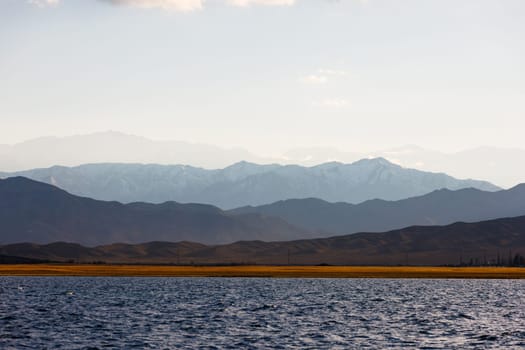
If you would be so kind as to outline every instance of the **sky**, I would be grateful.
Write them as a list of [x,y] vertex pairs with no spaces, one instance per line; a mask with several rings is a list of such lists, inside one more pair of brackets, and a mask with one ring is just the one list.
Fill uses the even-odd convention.
[[85,0],[0,0],[0,144],[10,144],[41,136],[64,136],[110,130],[115,130],[156,139],[171,139],[213,144],[225,147],[242,147],[261,154],[270,154],[297,147],[324,146],[359,152],[411,144],[442,151],[451,151],[480,146],[525,147],[525,0]]

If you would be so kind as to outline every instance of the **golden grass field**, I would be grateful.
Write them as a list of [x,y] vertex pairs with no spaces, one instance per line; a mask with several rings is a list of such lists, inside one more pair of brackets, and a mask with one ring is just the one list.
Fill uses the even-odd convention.
[[182,277],[248,277],[303,278],[489,278],[520,279],[525,278],[525,268],[495,267],[409,267],[353,266],[172,266],[150,265],[99,265],[77,264],[38,264],[14,265],[0,265],[0,276],[153,276]]

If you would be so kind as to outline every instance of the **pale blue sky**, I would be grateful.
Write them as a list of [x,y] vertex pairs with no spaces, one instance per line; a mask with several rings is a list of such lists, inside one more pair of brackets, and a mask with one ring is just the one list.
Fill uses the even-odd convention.
[[204,1],[196,0],[132,0],[110,1],[86,0],[0,0],[0,143],[12,143],[43,135],[63,136],[112,129],[157,139],[175,139],[229,146],[240,146],[256,152],[269,154],[300,146],[333,146],[349,151],[361,151],[411,144],[447,151],[483,145],[525,148],[525,1],[521,0],[295,0]]

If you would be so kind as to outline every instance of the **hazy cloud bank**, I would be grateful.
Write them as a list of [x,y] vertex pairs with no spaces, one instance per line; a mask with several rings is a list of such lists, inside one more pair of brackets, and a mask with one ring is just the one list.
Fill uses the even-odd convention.
[[[97,0],[99,1],[119,6],[128,6],[146,9],[158,9],[181,12],[189,12],[203,9],[206,0]],[[291,6],[295,4],[297,0],[220,0],[228,5],[238,7],[261,6]],[[40,7],[55,6],[66,0],[27,0],[27,3]]]
[[185,12],[193,11],[202,9],[204,4],[204,0],[99,0],[101,1],[115,5],[119,5],[130,6],[141,8],[150,9],[158,8],[158,9],[178,11]]
[[273,6],[290,6],[295,4],[297,2],[294,0],[228,0],[227,3],[234,6],[239,6],[244,7],[252,5]]
[[[183,11],[184,12],[203,9],[204,7],[205,0],[100,0],[116,5],[121,5],[132,6],[142,8],[157,8],[167,10]],[[246,7],[254,5],[267,6],[290,6],[295,4],[295,0],[224,0],[226,4],[233,6]]]
[[59,4],[60,0],[28,0],[27,2],[32,5],[38,6],[39,7],[54,6]]
[[342,70],[326,69],[319,69],[315,73],[305,76],[300,79],[300,82],[310,84],[324,84],[328,82],[330,78],[335,77],[342,77],[347,75],[347,72]]
[[349,103],[346,99],[338,98],[326,98],[316,102],[315,101],[313,105],[318,107],[339,108],[348,107]]

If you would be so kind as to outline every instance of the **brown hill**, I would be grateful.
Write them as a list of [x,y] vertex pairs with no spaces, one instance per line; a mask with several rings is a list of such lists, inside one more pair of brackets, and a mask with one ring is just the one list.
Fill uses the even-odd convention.
[[523,263],[516,254],[525,252],[525,216],[472,223],[457,223],[446,226],[415,226],[384,233],[365,233],[327,238],[281,242],[241,241],[232,244],[211,246],[187,242],[172,243],[164,242],[153,242],[135,245],[123,244],[115,244],[90,248],[64,243],[57,243],[45,245],[24,244],[0,246],[0,254],[34,259],[84,262],[103,261],[110,263],[161,263],[184,264],[218,264],[241,263],[266,264],[295,264],[314,265],[318,264],[351,265],[414,265],[475,264],[508,264],[510,260]]

